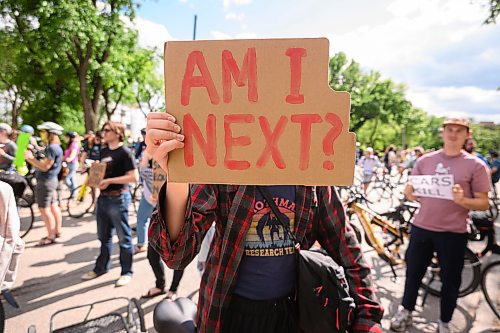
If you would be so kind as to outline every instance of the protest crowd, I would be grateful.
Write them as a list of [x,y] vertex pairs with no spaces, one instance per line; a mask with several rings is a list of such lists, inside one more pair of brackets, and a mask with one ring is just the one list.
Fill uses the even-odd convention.
[[[2,215],[11,219],[16,213],[16,204],[31,181],[35,181],[34,198],[46,229],[46,234],[35,246],[41,249],[58,243],[64,231],[60,196],[73,196],[80,180],[77,175],[91,162],[106,164],[105,172],[96,189],[98,195],[94,211],[97,227],[97,238],[101,245],[94,268],[82,276],[82,280],[96,280],[110,269],[114,230],[118,238],[121,273],[116,278],[115,287],[125,286],[133,280],[134,254],[145,252],[156,281],[155,285],[145,289],[142,298],[162,297],[175,302],[185,266],[200,252],[198,267],[202,275],[197,318],[198,332],[292,332],[297,330],[297,319],[293,299],[296,286],[293,241],[285,236],[285,232],[257,186],[246,187],[215,185],[164,184],[160,190],[153,185],[154,172],[166,172],[166,157],[169,151],[183,147],[184,137],[179,133],[180,128],[167,113],[153,113],[148,116],[148,130],[144,129],[137,140],[128,146],[123,124],[107,121],[97,133],[89,132],[82,136],[75,132],[65,132],[62,126],[48,121],[37,126],[37,131],[27,124],[15,131],[8,124],[0,123],[0,154],[2,209],[11,212]],[[413,222],[406,258],[406,276],[403,300],[397,313],[392,314],[391,329],[401,333],[412,325],[412,317],[421,281],[435,251],[441,263],[443,285],[438,332],[447,332],[457,301],[464,251],[467,244],[467,221],[470,211],[487,211],[490,207],[487,195],[496,200],[495,186],[498,182],[500,161],[497,152],[492,149],[486,157],[474,151],[476,142],[470,137],[468,121],[459,119],[449,119],[443,123],[443,149],[427,152],[424,147],[401,149],[392,144],[382,153],[370,147],[358,147],[356,161],[362,193],[369,195],[370,186],[381,174],[395,180],[407,175],[430,175],[452,171],[455,178],[453,198],[444,204],[437,199],[416,196],[411,183],[405,183],[404,194],[408,200],[420,201],[420,209]],[[295,210],[285,205],[279,208],[288,222],[300,223],[300,215],[311,209],[313,200],[321,233],[314,235],[307,228],[302,248],[320,247],[344,268],[351,293],[356,305],[354,319],[349,325],[352,332],[379,332],[383,310],[378,301],[368,265],[364,260],[345,214],[341,200],[335,187],[268,186],[268,190],[277,201],[306,205]],[[256,227],[257,236],[262,240],[276,233],[279,246],[272,256],[257,250],[258,238],[247,238],[246,242],[234,236]],[[138,183],[142,184],[142,194],[140,198],[134,227],[129,215],[133,189]],[[167,291],[164,263],[175,271]],[[216,218],[235,210],[231,225]],[[11,236],[19,249],[24,246],[17,230]],[[448,215],[460,223],[445,223]],[[7,275],[4,282],[9,289],[12,284]],[[269,233],[264,232],[261,224],[269,227]],[[25,151],[18,155],[19,146],[23,146]],[[472,183],[463,183],[462,179],[472,179]],[[14,163],[21,156],[22,164]]]

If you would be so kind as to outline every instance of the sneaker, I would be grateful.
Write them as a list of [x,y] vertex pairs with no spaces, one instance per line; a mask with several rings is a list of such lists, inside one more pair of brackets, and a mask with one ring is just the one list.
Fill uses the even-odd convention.
[[124,286],[130,283],[132,276],[128,275],[122,275],[121,277],[116,280],[115,287],[119,287]]
[[391,327],[390,325],[391,330],[395,331],[396,332],[402,332],[412,325],[412,316],[411,312],[406,309],[402,307],[401,307],[395,315],[393,319],[391,321]]
[[97,273],[93,272],[95,271],[92,271],[88,272],[81,276],[81,279],[85,281],[94,279],[98,277]]
[[449,333],[450,331],[449,324],[441,321],[439,321],[438,324],[437,332],[440,333]]

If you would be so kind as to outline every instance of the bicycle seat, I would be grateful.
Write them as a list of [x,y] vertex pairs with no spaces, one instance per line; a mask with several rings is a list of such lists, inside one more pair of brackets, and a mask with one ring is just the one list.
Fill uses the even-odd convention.
[[153,317],[154,328],[159,333],[196,333],[196,327],[195,323],[197,308],[193,301],[188,298],[180,297],[174,301],[168,300],[164,300],[157,304],[154,310]]

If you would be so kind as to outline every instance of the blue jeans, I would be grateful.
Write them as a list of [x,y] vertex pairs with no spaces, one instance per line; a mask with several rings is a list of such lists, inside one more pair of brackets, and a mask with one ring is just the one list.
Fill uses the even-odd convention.
[[155,207],[149,203],[143,195],[142,195],[141,199],[137,213],[137,245],[141,246],[147,244],[147,232],[150,220],[150,217]]
[[78,163],[68,163],[67,166],[69,170],[69,172],[64,181],[70,191],[70,193],[72,193],[76,187],[75,184],[75,180],[74,178],[78,167]]
[[96,211],[97,229],[98,238],[101,243],[100,253],[96,261],[94,272],[99,275],[106,273],[110,269],[111,265],[110,256],[112,252],[113,245],[112,238],[112,230],[114,228],[119,239],[120,255],[121,275],[132,275],[132,270],[133,254],[134,254],[131,229],[128,223],[128,208],[131,201],[131,197],[130,192],[125,192],[119,196],[113,197],[102,194],[98,198]]

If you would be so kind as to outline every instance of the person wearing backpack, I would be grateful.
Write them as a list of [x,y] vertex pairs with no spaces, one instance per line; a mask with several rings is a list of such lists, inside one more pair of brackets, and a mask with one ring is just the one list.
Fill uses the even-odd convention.
[[[298,332],[298,325],[294,296],[296,288],[296,253],[292,242],[256,186],[218,185],[192,185],[180,183],[168,183],[168,175],[167,181],[160,191],[157,210],[153,213],[149,230],[149,244],[158,251],[169,268],[184,269],[195,257],[199,251],[203,238],[214,221],[216,228],[205,270],[201,280],[197,319],[198,333],[213,332]],[[301,249],[309,249],[317,240],[328,254],[344,268],[352,296],[356,305],[348,332],[381,332],[380,321],[383,314],[383,309],[376,298],[369,268],[364,259],[351,227],[346,221],[344,209],[334,187],[326,186],[319,187],[287,185],[267,187],[301,243]],[[146,138],[147,150],[166,172],[169,152],[184,147],[184,137],[172,116],[166,113],[149,113]],[[313,221],[317,221],[317,230],[313,235]]]

